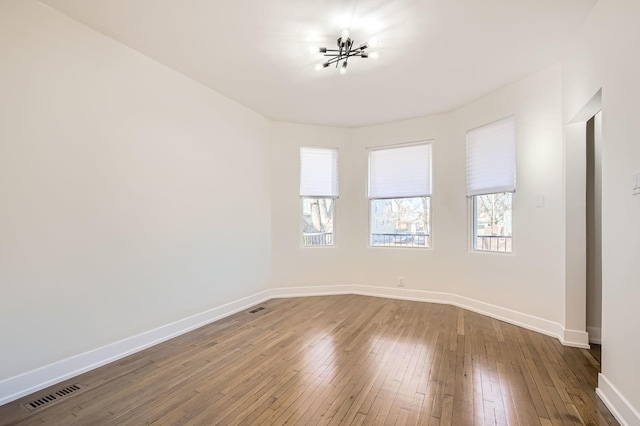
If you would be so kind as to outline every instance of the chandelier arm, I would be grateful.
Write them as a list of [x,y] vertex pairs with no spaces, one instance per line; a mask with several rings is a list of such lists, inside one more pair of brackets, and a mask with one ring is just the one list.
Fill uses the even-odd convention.
[[357,56],[361,57],[362,52],[358,52],[350,51],[352,52],[345,53],[341,55],[337,54],[326,54],[323,56],[327,57],[331,57],[331,59],[327,60],[325,63],[329,65],[336,64],[337,67],[341,61],[347,61],[348,58],[353,56]]
[[349,53],[349,54],[342,57],[345,60],[351,57],[356,56],[361,57],[361,53]]
[[339,62],[342,59],[338,57],[335,57],[331,59],[326,62],[325,63],[329,65],[331,65],[331,64]]

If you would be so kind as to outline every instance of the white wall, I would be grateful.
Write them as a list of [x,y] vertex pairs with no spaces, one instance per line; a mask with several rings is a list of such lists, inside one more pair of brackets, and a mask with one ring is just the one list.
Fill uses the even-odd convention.
[[[338,285],[351,283],[350,233],[346,232],[349,226],[351,208],[349,204],[353,198],[348,177],[353,173],[348,145],[349,129],[273,122],[271,126],[271,148],[270,152],[271,166],[272,246],[272,284],[278,287],[293,287],[303,285]],[[335,207],[337,245],[333,248],[320,247],[302,249],[302,220],[301,216],[299,150],[301,146],[324,147],[338,148],[339,162],[340,196]]]
[[602,88],[602,302],[602,374],[599,381],[600,392],[613,403],[629,424],[640,424],[640,363],[638,357],[640,342],[637,335],[640,328],[640,264],[637,257],[640,249],[640,196],[631,196],[631,173],[640,171],[640,123],[637,104],[640,97],[640,56],[640,28],[637,23],[640,18],[640,2],[632,0],[599,0],[563,66],[563,93],[565,122],[571,120],[598,90]]
[[[559,323],[564,324],[564,266],[563,259],[564,241],[562,237],[564,228],[562,179],[563,175],[563,147],[562,143],[560,66],[554,66],[529,77],[464,108],[455,114],[457,144],[463,144],[465,130],[513,113],[516,117],[517,159],[517,189],[514,196],[513,231],[514,254],[510,256],[497,256],[489,254],[467,253],[460,259],[465,275],[456,287],[455,292]],[[544,207],[537,207],[538,197],[544,197]],[[458,172],[464,175],[464,168]]]
[[[382,287],[396,287],[399,275],[403,275],[406,289],[451,293],[516,311],[564,325],[564,248],[563,155],[561,109],[561,68],[554,66],[496,92],[453,113],[356,129],[329,129],[279,123],[273,125],[272,189],[273,223],[273,287],[309,286],[324,284],[352,284]],[[433,140],[433,249],[368,248],[367,148],[420,140]],[[512,114],[516,114],[518,133],[517,191],[514,201],[514,255],[469,252],[467,201],[465,194],[465,134],[467,130]],[[336,244],[334,248],[300,248],[298,180],[298,149],[303,145],[336,146],[340,148],[340,198],[337,205]],[[539,194],[545,197],[545,207],[536,209],[534,202]]]
[[[440,115],[355,129],[349,147],[352,154],[351,173],[348,177],[355,185],[353,209],[351,213],[351,227],[343,232],[351,232],[353,240],[351,250],[353,262],[353,280],[355,284],[379,287],[397,287],[399,276],[403,276],[405,288],[441,292],[449,292],[453,281],[457,279],[454,273],[445,278],[443,274],[451,260],[447,255],[455,240],[467,246],[460,238],[461,233],[449,226],[451,217],[464,214],[464,210],[458,211],[450,205],[454,198],[441,186],[445,175],[456,176],[449,168],[456,166],[455,153],[450,149],[455,147],[450,143],[450,116]],[[426,140],[432,144],[432,214],[431,218],[432,240],[432,248],[426,249],[369,247],[369,204],[367,196],[368,158],[367,148]]]
[[33,0],[3,0],[0,6],[0,301],[0,382],[4,379],[131,336],[265,289],[270,276],[270,203],[268,183],[268,123],[264,118],[134,51],[119,44]]

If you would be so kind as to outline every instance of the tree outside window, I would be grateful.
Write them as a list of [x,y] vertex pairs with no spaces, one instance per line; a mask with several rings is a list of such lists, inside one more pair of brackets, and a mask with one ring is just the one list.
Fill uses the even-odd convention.
[[333,245],[334,233],[334,209],[335,199],[331,198],[316,198],[302,197],[303,209],[303,246],[320,246]]
[[474,249],[483,251],[512,252],[512,208],[513,194],[508,192],[493,194],[479,195],[473,197],[474,223]]

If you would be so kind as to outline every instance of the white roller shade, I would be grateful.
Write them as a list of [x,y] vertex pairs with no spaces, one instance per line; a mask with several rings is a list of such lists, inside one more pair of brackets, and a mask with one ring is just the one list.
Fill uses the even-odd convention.
[[338,186],[338,150],[329,148],[320,148],[300,147],[300,196],[313,197],[338,197],[339,193]]
[[405,198],[431,195],[431,144],[422,144],[373,150],[369,151],[369,198]]
[[515,115],[466,132],[466,164],[467,196],[506,192],[514,192],[516,188],[516,138]]

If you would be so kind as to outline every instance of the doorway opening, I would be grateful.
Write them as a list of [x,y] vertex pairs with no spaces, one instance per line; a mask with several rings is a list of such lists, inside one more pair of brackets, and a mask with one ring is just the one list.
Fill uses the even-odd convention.
[[589,336],[589,342],[593,347],[595,356],[600,360],[600,346],[602,342],[601,332],[602,328],[602,223],[601,219],[602,203],[602,169],[601,164],[602,142],[602,110],[586,122],[586,269],[586,323]]

